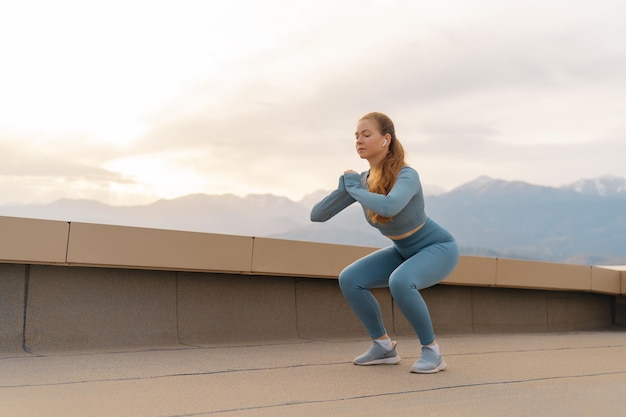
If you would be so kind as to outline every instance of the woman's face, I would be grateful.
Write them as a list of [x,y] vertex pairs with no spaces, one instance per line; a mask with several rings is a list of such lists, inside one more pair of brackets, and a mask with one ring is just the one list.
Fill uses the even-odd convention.
[[358,122],[355,133],[356,144],[356,150],[361,159],[366,159],[368,160],[383,157],[387,152],[390,141],[390,134],[382,135],[376,121],[371,119],[363,119]]

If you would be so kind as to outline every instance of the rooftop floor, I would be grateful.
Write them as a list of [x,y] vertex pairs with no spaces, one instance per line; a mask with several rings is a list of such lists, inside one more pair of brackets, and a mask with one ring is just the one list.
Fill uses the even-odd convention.
[[557,415],[578,416],[623,415],[626,405],[626,330],[568,333],[443,336],[438,339],[449,369],[433,376],[410,374],[409,369],[418,356],[418,341],[412,338],[398,338],[398,352],[403,358],[399,365],[362,367],[352,365],[351,359],[369,347],[367,340],[298,341],[251,346],[195,347],[121,352],[54,352],[36,355],[0,353],[0,415],[13,417],[28,416],[81,416],[149,417],[174,416],[402,416],[552,416]]

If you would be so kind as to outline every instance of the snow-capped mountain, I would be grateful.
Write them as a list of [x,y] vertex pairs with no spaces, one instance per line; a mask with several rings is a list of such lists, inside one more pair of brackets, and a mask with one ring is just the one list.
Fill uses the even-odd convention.
[[610,196],[621,195],[626,196],[626,178],[623,178],[615,176],[603,176],[598,178],[588,179],[582,179],[573,183],[563,186],[562,188],[576,191],[583,194],[587,194],[603,196]]

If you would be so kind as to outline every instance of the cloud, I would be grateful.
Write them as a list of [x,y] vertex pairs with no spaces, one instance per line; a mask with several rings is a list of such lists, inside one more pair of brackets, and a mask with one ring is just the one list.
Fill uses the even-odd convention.
[[66,137],[48,137],[43,134],[34,134],[37,139],[21,134],[9,134],[0,137],[0,152],[3,156],[3,162],[0,166],[0,203],[15,202],[46,202],[64,198],[79,198],[103,200],[122,204],[126,201],[145,201],[145,197],[141,198],[133,197],[131,190],[138,191],[142,187],[129,176],[104,167],[109,159],[114,158],[119,154],[115,147],[91,142],[88,137],[77,135]]
[[[484,0],[467,2],[444,0],[434,3],[396,1],[288,3],[275,0],[270,5],[247,1],[239,12],[222,4],[211,11],[209,25],[203,26],[198,12],[186,22],[186,15],[201,4],[187,3],[174,11],[157,5],[152,19],[140,24],[130,17],[140,9],[135,3],[129,16],[120,21],[132,49],[120,44],[120,54],[106,55],[107,39],[87,30],[87,38],[98,40],[96,51],[85,51],[95,62],[126,57],[132,68],[125,72],[118,66],[110,82],[135,80],[126,97],[120,84],[101,91],[108,104],[95,117],[96,107],[74,114],[66,111],[62,117],[96,121],[102,137],[97,141],[87,133],[55,136],[46,141],[11,135],[0,141],[0,151],[11,161],[0,168],[6,178],[47,177],[68,180],[85,192],[91,181],[101,191],[105,183],[118,192],[174,196],[176,192],[270,192],[295,196],[317,189],[334,187],[338,175],[346,168],[367,169],[367,163],[358,159],[353,148],[353,128],[358,117],[369,111],[384,111],[392,117],[412,163],[418,167],[425,182],[450,188],[481,175],[546,183],[569,182],[592,173],[626,175],[617,155],[624,154],[626,99],[626,53],[626,30],[621,21],[626,5],[618,1],[574,2],[549,1],[499,2]],[[175,32],[161,33],[157,16],[169,16],[168,23],[187,22],[178,39]],[[120,125],[140,125],[128,139],[114,130]],[[127,30],[137,24],[146,32],[136,39]],[[63,91],[54,88],[44,102],[51,104]],[[92,82],[96,72],[87,71],[86,85]],[[78,68],[96,71],[97,64]],[[155,69],[145,72],[143,60]],[[175,65],[159,71],[169,61]],[[89,99],[84,92],[74,97]],[[83,132],[82,124],[72,131]],[[56,72],[65,66],[57,63]]]
[[[0,166],[0,176],[7,177],[41,177],[46,178],[55,177],[65,178],[71,180],[128,183],[133,181],[117,173],[102,168],[103,164],[110,158],[114,158],[117,153],[113,147],[100,144],[89,143],[88,139],[78,136],[49,139],[27,140],[14,135],[9,138],[0,138],[0,152],[3,156],[4,161]],[[21,140],[25,142],[19,146]]]

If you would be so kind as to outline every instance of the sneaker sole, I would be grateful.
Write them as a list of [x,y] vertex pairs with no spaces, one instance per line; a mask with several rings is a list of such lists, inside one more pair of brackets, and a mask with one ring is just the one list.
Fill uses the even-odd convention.
[[366,362],[359,362],[353,361],[354,364],[357,365],[363,366],[376,365],[384,364],[389,365],[393,365],[397,364],[401,361],[401,357],[397,356],[394,357],[379,359],[374,360]]
[[445,370],[447,367],[447,363],[443,360],[437,367],[430,370],[420,370],[413,368],[411,368],[411,372],[413,373],[426,374],[436,373]]

